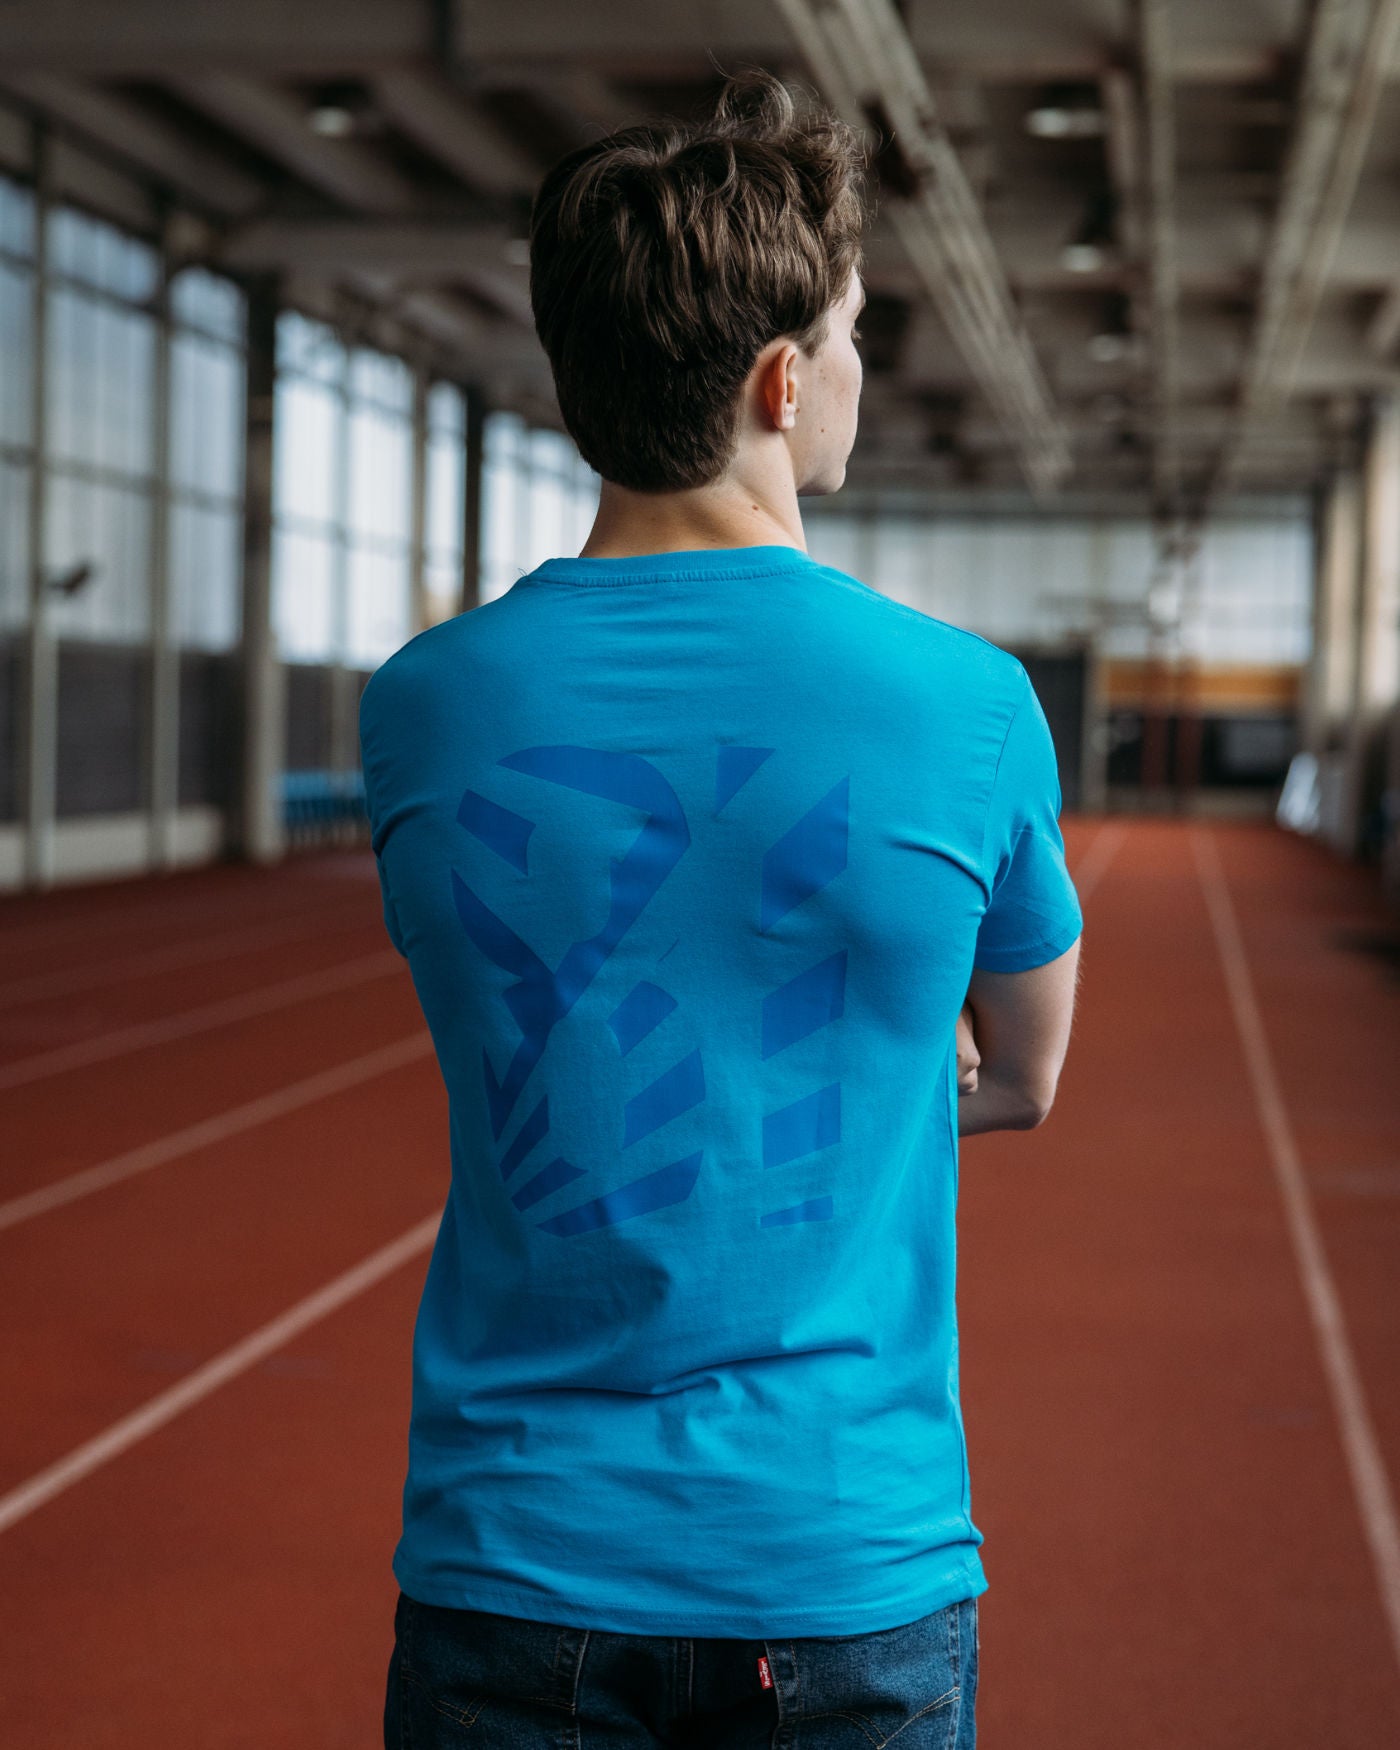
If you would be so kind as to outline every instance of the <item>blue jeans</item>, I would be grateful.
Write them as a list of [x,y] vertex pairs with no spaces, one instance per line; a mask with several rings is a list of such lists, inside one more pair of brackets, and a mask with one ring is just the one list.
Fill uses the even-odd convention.
[[974,1708],[978,1668],[977,1599],[964,1600],[907,1624],[873,1633],[769,1641],[634,1635],[580,1628],[417,1602],[399,1592],[384,1718],[385,1750],[744,1750],[876,1750],[896,1739],[896,1750],[975,1750]]

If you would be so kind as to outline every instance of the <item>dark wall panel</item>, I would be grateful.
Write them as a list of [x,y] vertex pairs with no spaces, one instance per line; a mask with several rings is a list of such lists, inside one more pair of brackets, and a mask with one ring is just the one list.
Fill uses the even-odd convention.
[[226,809],[232,805],[237,786],[239,753],[239,722],[237,710],[237,658],[232,655],[185,650],[180,658],[178,792],[180,805],[208,804]]
[[303,663],[289,663],[287,667],[287,745],[286,770],[292,771],[325,769],[331,764],[332,728],[332,674],[329,668]]
[[134,811],[147,807],[146,756],[150,653],[141,647],[110,646],[65,639],[60,643],[58,657],[57,812],[59,817]]
[[1083,757],[1083,732],[1087,667],[1084,653],[1076,651],[1060,654],[1039,654],[1027,651],[1015,653],[1022,662],[1047,718],[1057,754],[1063,809],[1072,810],[1080,806]]
[[22,715],[24,708],[25,645],[19,637],[0,637],[0,822],[11,822],[19,818],[22,783],[19,765],[22,749]]

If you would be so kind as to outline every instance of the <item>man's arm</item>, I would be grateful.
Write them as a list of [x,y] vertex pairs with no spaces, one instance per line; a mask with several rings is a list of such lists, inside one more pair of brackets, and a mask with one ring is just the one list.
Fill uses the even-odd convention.
[[958,1126],[960,1136],[1009,1129],[1035,1129],[1050,1112],[1069,1042],[1077,987],[1080,944],[1078,939],[1061,956],[1039,967],[1008,973],[974,969],[967,994],[968,1028],[960,1022]]

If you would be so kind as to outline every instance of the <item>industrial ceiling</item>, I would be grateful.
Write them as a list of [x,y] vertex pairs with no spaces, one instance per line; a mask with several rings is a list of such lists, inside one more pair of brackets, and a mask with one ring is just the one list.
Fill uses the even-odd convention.
[[555,156],[622,124],[704,110],[726,74],[757,63],[808,87],[867,128],[878,154],[867,256],[866,395],[849,483],[1049,505],[1089,496],[1193,516],[1228,493],[1309,491],[1349,450],[1371,398],[1400,382],[1400,0],[712,0],[437,0],[185,0],[11,0],[0,12],[0,89],[15,163],[18,134],[69,142],[151,186],[168,244],[241,273],[281,275],[287,297],[312,309],[393,319],[499,404],[554,419],[548,371],[530,324],[523,239],[534,185]]

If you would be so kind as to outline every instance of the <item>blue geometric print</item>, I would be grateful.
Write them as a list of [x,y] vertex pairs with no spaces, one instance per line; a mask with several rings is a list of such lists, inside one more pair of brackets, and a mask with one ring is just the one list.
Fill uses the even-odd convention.
[[559,1156],[520,1188],[512,1197],[512,1201],[518,1209],[525,1209],[568,1182],[586,1175],[585,1170],[572,1165]]
[[849,811],[849,777],[840,782],[768,850],[763,860],[760,929],[766,933],[776,921],[831,882],[846,867]]
[[519,1164],[548,1132],[549,1127],[548,1108],[548,1095],[543,1095],[500,1160],[501,1179],[507,1179]]
[[703,1153],[697,1152],[598,1198],[539,1224],[543,1231],[561,1235],[575,1235],[676,1204],[688,1197],[698,1178]]
[[621,1055],[626,1056],[638,1042],[653,1030],[677,1007],[676,998],[653,983],[642,981],[633,988],[608,1018],[608,1024],[615,1036]]
[[[678,794],[654,763],[638,754],[561,744],[528,748],[501,758],[500,766],[613,803],[631,806],[645,817],[624,856],[610,858],[608,915],[596,935],[572,943],[554,969],[452,869],[448,872],[454,908],[465,934],[480,953],[511,977],[500,993],[521,1037],[501,1071],[482,1048],[483,1082],[493,1137],[502,1142],[531,1075],[559,1022],[570,1013],[692,844],[690,828]],[[829,790],[764,852],[754,895],[759,935],[833,880],[846,868],[849,825],[849,777]],[[760,998],[760,1059],[765,1061],[843,1016],[848,953],[843,948],[787,978]],[[684,1202],[695,1188],[704,1158],[703,1148],[535,1223],[541,1232],[576,1238]],[[681,1057],[622,1103],[619,1151],[642,1142],[707,1099],[702,1053],[698,1047]],[[761,1159],[765,1167],[784,1165],[827,1148],[840,1139],[840,1083],[833,1082],[762,1118]],[[463,792],[456,815],[461,825],[520,875],[529,875],[528,843],[538,823],[472,789]],[[622,1060],[682,1006],[669,991],[646,979],[634,983],[605,1019]],[[714,819],[776,750],[725,745],[715,747]],[[524,1213],[589,1173],[558,1154],[512,1194],[512,1206]],[[499,1156],[500,1179],[508,1180],[550,1132],[549,1100],[542,1094]],[[827,1193],[760,1215],[756,1225],[768,1230],[833,1219],[834,1199]]]
[[763,1163],[765,1167],[778,1166],[831,1145],[840,1140],[840,1083],[832,1083],[773,1113],[765,1114],[763,1121]]
[[844,949],[801,973],[763,998],[761,1055],[764,1060],[840,1017],[843,1012],[847,953]]
[[698,1048],[626,1102],[623,1147],[628,1146],[653,1132],[667,1122],[699,1104],[705,1097],[705,1083],[700,1052]]
[[469,789],[463,795],[457,813],[457,820],[476,837],[522,873],[528,873],[527,844],[535,823]]
[[807,1200],[800,1204],[768,1213],[762,1216],[759,1225],[763,1227],[790,1225],[808,1221],[831,1219],[834,1213],[834,1201],[830,1194]]
[[725,805],[748,780],[763,762],[776,750],[769,748],[722,746],[717,750],[714,814],[717,818]]

